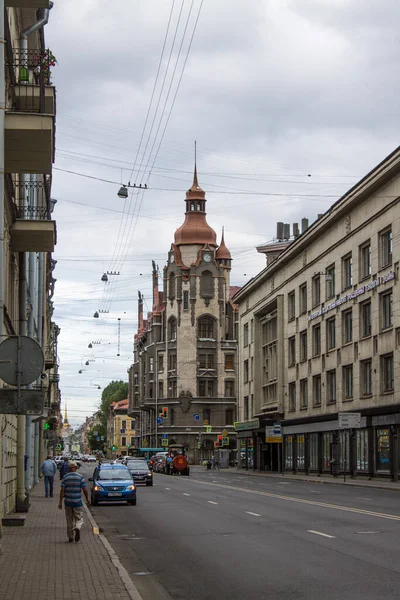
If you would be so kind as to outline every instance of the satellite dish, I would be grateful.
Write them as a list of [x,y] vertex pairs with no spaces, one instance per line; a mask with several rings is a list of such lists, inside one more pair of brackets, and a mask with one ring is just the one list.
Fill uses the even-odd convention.
[[34,382],[44,371],[44,355],[41,346],[33,339],[27,336],[12,336],[4,340],[0,345],[0,377],[7,383],[14,386],[18,385],[18,366],[20,363],[20,385],[27,385]]

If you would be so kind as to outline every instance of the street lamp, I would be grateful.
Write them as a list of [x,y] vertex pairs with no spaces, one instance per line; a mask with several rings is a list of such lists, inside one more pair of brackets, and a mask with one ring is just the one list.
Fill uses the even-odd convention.
[[122,199],[127,199],[128,197],[128,190],[126,186],[124,185],[123,184],[118,192],[118,197]]

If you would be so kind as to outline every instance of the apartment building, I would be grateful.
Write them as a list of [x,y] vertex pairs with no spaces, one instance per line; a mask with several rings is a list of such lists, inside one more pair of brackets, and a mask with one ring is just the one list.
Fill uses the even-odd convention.
[[158,448],[172,443],[185,445],[193,462],[208,457],[217,450],[236,450],[236,435],[233,425],[236,418],[236,320],[237,308],[231,298],[238,288],[230,285],[231,255],[225,243],[223,234],[219,245],[216,240],[216,233],[206,221],[206,194],[199,186],[195,169],[193,184],[187,192],[185,202],[186,210],[184,224],[176,230],[163,272],[163,292],[159,288],[159,275],[157,267],[153,262],[153,287],[152,310],[145,320],[143,314],[143,297],[139,291],[138,310],[138,329],[134,344],[134,363],[129,371],[129,413],[138,417],[137,433],[140,446]]
[[[400,147],[378,165],[303,232],[297,235],[268,266],[235,295],[235,302],[239,303],[239,348],[240,380],[238,433],[240,438],[241,465],[260,469],[337,474],[346,471],[353,476],[364,474],[370,476],[381,474],[398,478],[399,463],[400,385],[399,365],[400,355],[400,290],[398,281],[400,258]],[[338,413],[355,412],[361,414],[361,428],[339,431]]]
[[112,403],[110,407],[108,426],[108,434],[107,436],[110,456],[114,457],[122,455],[123,456],[129,455],[133,449],[137,447],[136,440],[135,419],[128,416],[128,399],[126,399],[121,401]]
[[[44,28],[49,20],[52,3],[47,0],[6,0],[0,10],[5,19],[0,21],[1,33],[5,41],[1,46],[1,66],[0,83],[6,109],[1,114],[0,133],[3,139],[4,155],[0,154],[0,195],[1,201],[0,224],[3,241],[0,247],[0,342],[10,336],[24,335],[35,339],[44,352],[44,375],[25,390],[26,402],[18,415],[9,408],[10,414],[0,413],[0,517],[14,511],[26,511],[29,507],[29,491],[38,480],[40,464],[47,446],[54,449],[57,435],[44,434],[44,424],[49,417],[59,418],[60,396],[57,357],[57,339],[60,329],[52,322],[55,262],[51,257],[56,241],[56,226],[52,216],[55,201],[51,201],[51,180],[55,146],[55,88],[52,82],[52,71],[55,65],[55,57],[45,46]],[[13,398],[12,386],[2,384],[0,392],[0,405],[4,406],[3,394]],[[42,408],[33,410],[29,415],[31,402],[39,402]]]

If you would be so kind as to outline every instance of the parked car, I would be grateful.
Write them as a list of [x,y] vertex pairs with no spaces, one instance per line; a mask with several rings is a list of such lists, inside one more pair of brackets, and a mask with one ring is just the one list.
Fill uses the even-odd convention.
[[93,455],[89,455],[88,457],[87,455],[86,462],[97,462],[97,460],[95,456]]
[[148,486],[153,486],[153,475],[148,466],[147,461],[138,459],[133,459],[128,461],[126,465],[134,479],[135,483],[144,483]]
[[136,505],[136,486],[132,476],[129,470],[126,466],[119,464],[103,463],[96,467],[92,478],[88,480],[92,482],[91,491],[91,502],[95,507],[99,502],[116,501],[125,501],[132,505]]

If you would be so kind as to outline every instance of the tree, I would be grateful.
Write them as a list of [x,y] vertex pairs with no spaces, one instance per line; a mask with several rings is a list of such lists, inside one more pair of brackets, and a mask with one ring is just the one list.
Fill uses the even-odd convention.
[[104,447],[106,443],[106,427],[102,425],[98,425],[92,430],[88,434],[88,441],[89,447],[91,451],[103,451]]
[[109,411],[110,406],[113,402],[117,402],[126,399],[128,396],[128,383],[121,380],[117,381],[111,381],[104,389],[102,393],[101,399],[100,410],[100,418],[102,426],[106,427]]

